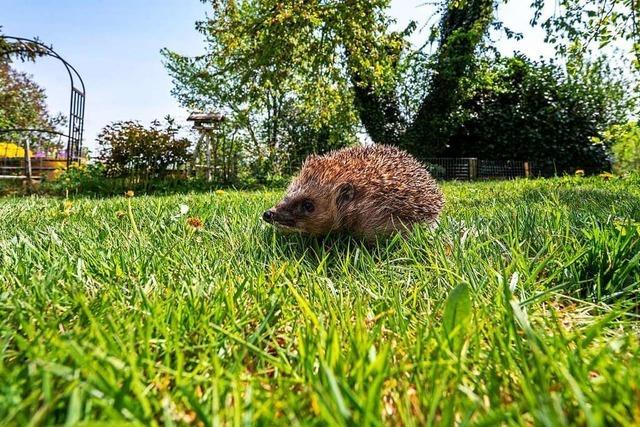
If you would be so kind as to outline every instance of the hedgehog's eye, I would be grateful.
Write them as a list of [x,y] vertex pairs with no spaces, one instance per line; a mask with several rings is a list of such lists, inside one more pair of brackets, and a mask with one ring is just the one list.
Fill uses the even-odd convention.
[[303,211],[307,213],[311,213],[314,211],[315,207],[312,201],[307,200],[302,203],[302,207]]

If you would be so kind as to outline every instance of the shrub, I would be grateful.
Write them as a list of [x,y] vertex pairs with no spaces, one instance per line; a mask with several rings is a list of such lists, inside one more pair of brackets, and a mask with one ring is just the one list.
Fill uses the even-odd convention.
[[169,169],[176,169],[188,162],[188,150],[191,144],[188,139],[175,137],[179,128],[173,125],[173,120],[167,117],[167,123],[164,128],[160,122],[154,121],[148,129],[135,121],[116,122],[107,126],[102,130],[97,139],[100,149],[99,160],[105,164],[107,175],[113,177],[137,175],[146,178],[160,178],[165,177]]
[[611,124],[620,120],[627,107],[623,87],[607,76],[606,66],[598,63],[571,76],[553,64],[537,63],[519,56],[483,64],[474,81],[468,83],[466,100],[458,113],[459,125],[450,142],[446,155],[453,157],[476,157],[488,159],[509,159],[534,161],[539,172],[545,175],[567,172],[572,173],[577,169],[583,169],[589,174],[609,169],[611,159],[607,147],[599,137]]
[[44,181],[41,186],[40,191],[46,193],[59,195],[74,194],[103,195],[112,193],[113,184],[107,179],[105,165],[99,164],[90,164],[72,165],[52,179]]
[[432,175],[437,178],[444,178],[446,175],[446,170],[443,166],[431,163],[426,162],[425,165],[427,169],[431,174]]
[[611,146],[614,158],[614,171],[618,173],[636,172],[640,172],[640,127],[636,121],[631,121],[624,124],[611,126],[604,134],[603,137],[607,144]]

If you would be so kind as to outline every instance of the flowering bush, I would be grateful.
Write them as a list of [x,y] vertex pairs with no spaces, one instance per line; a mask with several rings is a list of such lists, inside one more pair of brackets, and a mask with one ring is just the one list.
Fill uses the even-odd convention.
[[99,158],[104,164],[108,176],[116,177],[121,176],[142,175],[146,178],[164,177],[171,168],[176,169],[188,161],[188,150],[191,143],[188,139],[175,137],[179,128],[173,125],[173,119],[167,118],[167,123],[164,128],[159,121],[154,121],[149,129],[134,121],[116,122],[106,126],[98,136],[97,141],[101,148]]

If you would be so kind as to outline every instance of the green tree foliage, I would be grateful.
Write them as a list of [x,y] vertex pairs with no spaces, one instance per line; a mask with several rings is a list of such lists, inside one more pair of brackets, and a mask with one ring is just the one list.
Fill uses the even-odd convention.
[[[350,74],[360,119],[374,142],[397,144],[422,157],[439,153],[443,150],[450,130],[450,116],[458,103],[461,81],[471,70],[482,40],[488,31],[496,4],[493,0],[475,0],[445,1],[439,3],[440,20],[433,32],[433,38],[439,43],[435,55],[426,57],[422,51],[411,49],[406,37],[414,31],[417,25],[414,21],[403,33],[387,33],[389,21],[384,10],[375,10],[363,2],[359,3],[363,13],[355,17],[354,36],[345,38],[348,68]],[[402,102],[406,95],[405,79],[413,77],[406,74],[407,70],[418,71],[419,81],[413,80],[414,95],[409,97],[413,102],[412,109]],[[376,52],[373,58],[384,58],[380,67],[383,72],[373,74],[367,71],[377,67],[369,65],[370,52]],[[350,43],[365,47],[355,51],[357,55],[351,54]],[[379,26],[375,27],[370,22],[377,22]]]
[[[167,50],[163,50],[166,65],[175,83],[173,93],[184,107],[193,109],[221,111],[227,115],[226,132],[235,134],[241,155],[254,170],[268,170],[273,173],[281,173],[287,169],[289,160],[282,158],[281,153],[295,143],[295,151],[309,152],[326,140],[334,144],[344,145],[355,140],[356,118],[351,95],[343,77],[338,76],[345,71],[328,58],[313,56],[314,47],[309,44],[311,35],[302,27],[319,19],[310,12],[302,2],[270,8],[260,2],[217,2],[212,2],[212,16],[208,20],[197,23],[197,28],[207,39],[207,51],[202,57],[188,58]],[[311,69],[317,71],[316,80],[306,78]],[[277,32],[270,31],[270,27],[277,28]],[[304,132],[306,139],[298,138]]]
[[52,119],[47,111],[45,91],[30,78],[27,74],[19,72],[14,69],[7,63],[0,63],[0,128],[32,128],[53,129]]
[[481,42],[493,20],[493,14],[496,3],[490,0],[445,1],[442,6],[442,16],[439,28],[440,40],[429,82],[429,89],[402,140],[402,144],[418,155],[423,156],[440,153],[444,149],[447,136],[450,132],[450,117],[459,102],[460,82],[467,76],[473,65]]
[[597,140],[610,125],[622,121],[631,101],[625,95],[626,89],[622,83],[613,80],[612,72],[604,62],[593,63],[570,75],[552,63],[534,62],[520,56],[494,61],[485,61],[474,79],[469,81],[466,98],[459,111],[456,129],[451,138],[446,155],[454,157],[476,157],[480,158],[534,160],[539,171],[546,175],[571,171],[580,168],[592,173],[609,168],[610,162],[607,145]]
[[0,27],[0,62],[11,62],[12,59],[16,58],[22,61],[33,61],[37,58],[46,54],[46,52],[36,43],[20,41],[16,41],[1,38],[4,34],[1,25]]
[[286,130],[284,131],[285,136],[282,141],[282,147],[284,156],[283,163],[286,172],[290,174],[293,173],[310,153],[317,153],[321,154],[341,147],[345,145],[345,140],[340,127],[341,123],[326,123],[319,127],[315,126],[306,120],[303,112],[295,108],[291,108],[284,112]]
[[414,121],[404,114],[399,89],[402,85],[402,70],[407,68],[409,48],[407,37],[416,27],[415,22],[403,32],[390,32],[389,0],[350,0],[282,2],[277,0],[213,0],[211,13],[206,21],[199,22],[197,27],[206,37],[208,49],[206,55],[192,60],[164,50],[168,68],[176,84],[175,94],[185,106],[212,105],[227,106],[247,128],[258,117],[270,119],[262,127],[271,128],[266,139],[272,152],[275,145],[274,130],[282,130],[282,121],[278,119],[282,103],[302,113],[310,125],[336,135],[353,135],[356,115],[374,141],[401,144],[420,155],[441,148],[448,117],[455,105],[461,79],[469,70],[478,46],[492,19],[494,0],[441,1],[442,18],[437,30],[440,49],[433,60],[434,72],[422,84],[428,94],[418,103]]
[[171,118],[167,118],[165,125],[156,120],[148,128],[135,121],[116,122],[106,126],[96,138],[100,148],[99,159],[105,166],[107,175],[115,177],[120,176],[140,175],[146,178],[166,176],[168,170],[185,164],[188,160],[188,150],[191,144],[188,139],[175,136],[178,130]]
[[[33,81],[29,75],[15,70],[7,63],[0,62],[0,129],[36,129],[50,131],[54,131],[65,122],[65,117],[60,114],[51,116],[46,103],[47,96],[43,88]],[[31,148],[38,150],[48,150],[60,148],[55,139],[44,133],[31,133],[9,132],[0,134],[0,141],[6,140],[20,144],[25,136],[31,138]]]
[[[531,5],[534,11],[533,24],[542,26],[547,32],[546,41],[555,45],[559,54],[566,57],[583,56],[590,52],[600,50],[616,42],[626,42],[625,50],[630,50],[635,58],[632,65],[640,71],[640,30],[638,26],[638,14],[640,10],[640,3],[636,0],[559,0],[553,2],[553,8],[548,7],[551,2],[547,0],[533,0]],[[549,15],[544,12],[550,9],[554,10]]]
[[614,156],[614,170],[619,173],[630,172],[640,172],[640,127],[637,121],[630,121],[626,123],[615,125],[605,131],[603,135],[603,140],[612,147],[612,151]]
[[[209,0],[213,11],[196,27],[206,36],[207,54],[189,59],[165,50],[166,64],[176,83],[175,95],[187,106],[220,105],[233,111],[235,120],[247,131],[247,140],[256,148],[251,156],[266,160],[266,170],[281,162],[283,149],[291,147],[284,143],[285,122],[289,123],[283,112],[294,110],[322,136],[324,127],[351,130],[356,116],[374,142],[400,145],[422,158],[452,153],[475,152],[490,158],[513,156],[542,159],[559,168],[557,159],[574,165],[596,169],[607,167],[606,147],[592,145],[592,139],[618,119],[624,107],[619,86],[607,84],[602,73],[594,85],[594,72],[585,72],[587,47],[598,41],[600,47],[615,40],[633,40],[637,32],[634,26],[635,10],[630,0],[561,0],[553,17],[543,16],[545,0],[531,1],[532,24],[543,26],[563,57],[564,71],[551,65],[526,63],[517,71],[517,62],[496,64],[495,82],[489,78],[487,59],[493,48],[487,35],[493,30],[503,31],[510,37],[519,37],[496,19],[498,0],[439,0],[438,14],[427,44],[416,49],[408,41],[419,25],[414,21],[403,31],[391,31],[390,0],[341,0],[284,2],[277,0]],[[496,124],[491,129],[468,117],[461,128],[460,119],[468,110]],[[510,112],[499,106],[504,103],[527,113]],[[549,138],[549,130],[568,129]],[[332,139],[350,132],[331,131]],[[524,82],[511,81],[520,74],[525,75]],[[487,135],[495,136],[500,143],[488,142]]]

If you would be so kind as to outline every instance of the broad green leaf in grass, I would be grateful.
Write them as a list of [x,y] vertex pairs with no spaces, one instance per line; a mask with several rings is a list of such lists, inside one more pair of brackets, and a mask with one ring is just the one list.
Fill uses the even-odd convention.
[[469,286],[466,284],[460,284],[451,291],[445,303],[444,315],[443,316],[443,327],[449,338],[454,337],[460,330],[466,330],[471,318],[471,314],[472,307]]

